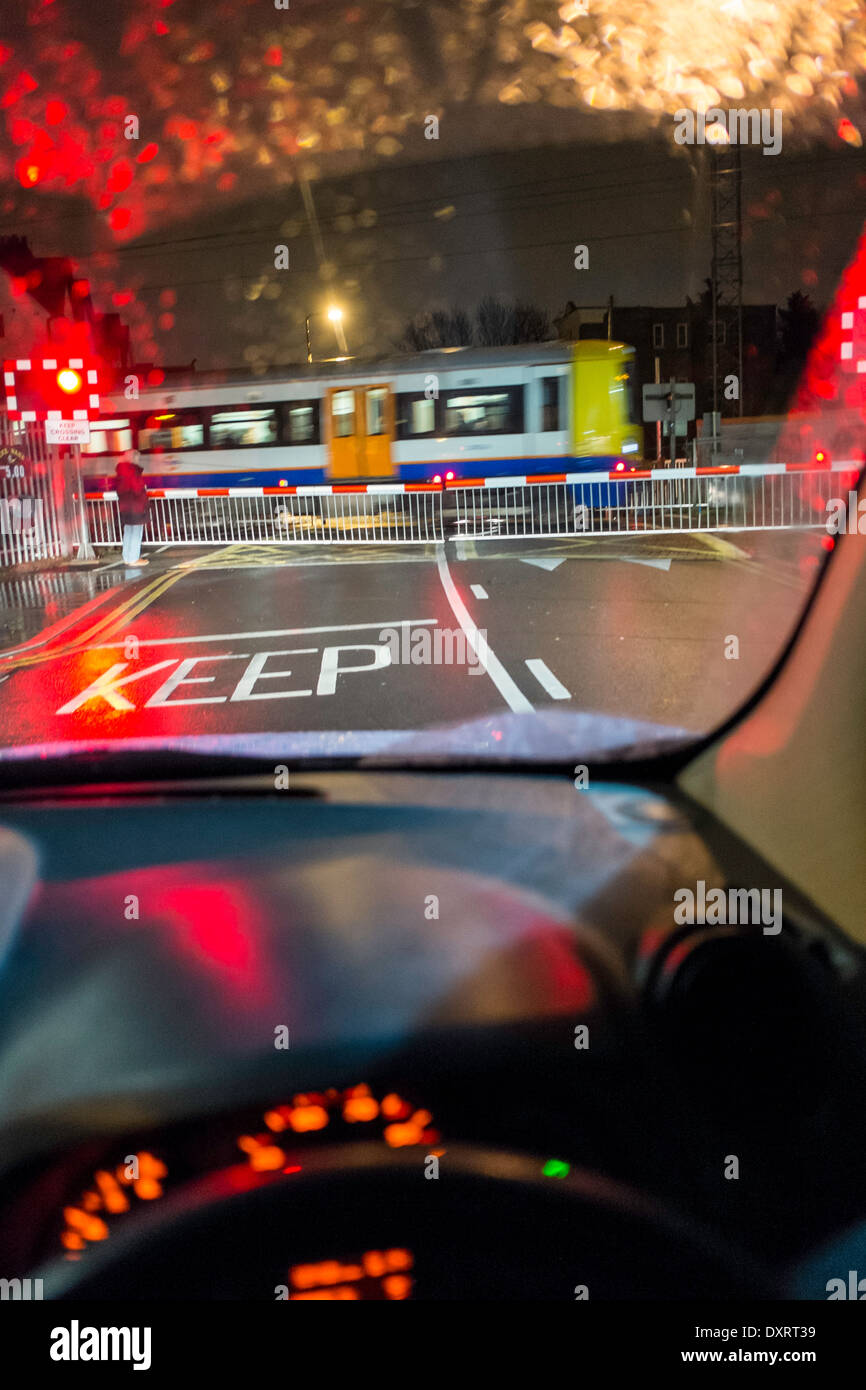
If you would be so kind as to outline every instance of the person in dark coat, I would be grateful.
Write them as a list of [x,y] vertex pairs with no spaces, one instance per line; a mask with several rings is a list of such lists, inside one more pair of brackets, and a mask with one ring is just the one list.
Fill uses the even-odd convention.
[[124,561],[129,565],[138,567],[146,565],[148,561],[140,557],[141,544],[148,511],[148,497],[142,469],[139,463],[137,451],[128,451],[117,463],[115,471],[115,489],[117,493],[123,540],[122,552]]

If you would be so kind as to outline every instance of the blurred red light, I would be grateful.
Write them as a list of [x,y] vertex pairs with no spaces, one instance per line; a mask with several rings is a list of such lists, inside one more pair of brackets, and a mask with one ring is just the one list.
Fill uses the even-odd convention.
[[58,371],[56,380],[58,385],[63,392],[67,394],[73,393],[81,389],[82,383],[82,379],[79,373],[71,368],[65,368]]
[[436,474],[433,478],[433,483],[442,483],[442,478],[440,474]]
[[455,476],[453,471],[449,470],[445,476],[447,481],[453,480]]

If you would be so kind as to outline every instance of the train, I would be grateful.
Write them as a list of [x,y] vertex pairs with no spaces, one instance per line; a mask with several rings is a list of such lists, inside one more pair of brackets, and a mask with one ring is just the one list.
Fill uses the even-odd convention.
[[502,348],[449,348],[368,363],[345,358],[256,375],[203,373],[145,388],[131,401],[119,390],[103,402],[103,414],[91,423],[90,443],[80,447],[87,490],[108,489],[116,461],[124,450],[138,449],[150,489],[284,487],[322,484],[447,482],[453,479],[544,475],[555,472],[628,472],[641,464],[643,434],[635,378],[635,348],[619,341],[585,340],[575,343],[544,343]]

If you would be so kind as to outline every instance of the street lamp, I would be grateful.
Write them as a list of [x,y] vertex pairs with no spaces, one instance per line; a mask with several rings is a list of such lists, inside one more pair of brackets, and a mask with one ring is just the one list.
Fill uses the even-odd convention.
[[330,306],[325,314],[315,313],[307,314],[305,320],[307,363],[311,365],[313,361],[311,331],[311,320],[315,317],[326,317],[334,325],[336,331],[342,322],[343,314],[342,310],[335,306]]

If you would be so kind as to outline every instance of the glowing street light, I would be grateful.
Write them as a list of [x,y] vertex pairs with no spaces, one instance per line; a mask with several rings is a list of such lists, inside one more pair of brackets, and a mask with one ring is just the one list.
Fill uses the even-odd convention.
[[331,305],[324,314],[316,313],[307,314],[305,321],[307,360],[308,365],[313,363],[311,332],[311,320],[315,317],[326,317],[334,326],[339,340],[342,335],[340,329],[343,317],[343,311],[338,306]]

